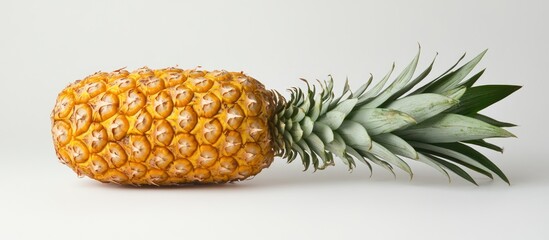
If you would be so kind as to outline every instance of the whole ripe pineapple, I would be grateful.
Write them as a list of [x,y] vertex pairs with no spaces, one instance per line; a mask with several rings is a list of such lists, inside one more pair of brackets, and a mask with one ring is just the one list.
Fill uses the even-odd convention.
[[292,87],[290,100],[286,101],[278,92],[266,90],[260,82],[240,72],[185,70],[174,68],[152,70],[146,67],[130,72],[123,69],[108,73],[99,72],[70,85],[59,94],[52,116],[52,132],[55,149],[59,159],[77,173],[104,182],[140,185],[165,185],[191,183],[221,183],[249,178],[270,165],[276,155],[285,158],[290,162],[299,156],[307,170],[312,164],[315,171],[334,164],[333,157],[338,157],[352,170],[356,160],[363,162],[371,169],[371,162],[393,172],[394,165],[412,175],[412,171],[403,158],[424,162],[449,177],[448,170],[475,184],[474,180],[462,166],[491,178],[493,173],[509,183],[503,172],[487,158],[469,146],[474,145],[498,151],[503,149],[485,141],[485,138],[515,136],[502,128],[515,125],[497,121],[477,112],[509,95],[521,87],[506,85],[473,86],[485,70],[466,78],[482,57],[485,51],[453,72],[459,62],[443,74],[416,90],[410,91],[430,73],[433,64],[413,79],[420,53],[387,88],[383,88],[394,68],[377,84],[369,89],[372,78],[354,92],[346,84],[343,93],[336,97],[332,90],[333,79],[320,83],[320,91],[307,83],[306,92]]

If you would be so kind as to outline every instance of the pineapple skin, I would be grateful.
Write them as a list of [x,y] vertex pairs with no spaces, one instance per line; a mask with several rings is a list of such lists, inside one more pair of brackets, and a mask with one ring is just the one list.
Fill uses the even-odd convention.
[[270,123],[276,107],[274,93],[268,90],[258,81],[240,72],[189,70],[171,68],[154,70],[144,67],[131,72],[122,69],[111,72],[99,72],[69,85],[59,94],[51,116],[54,148],[60,161],[70,167],[80,176],[84,175],[102,182],[138,185],[170,185],[190,183],[222,183],[250,178],[270,165],[275,155]]

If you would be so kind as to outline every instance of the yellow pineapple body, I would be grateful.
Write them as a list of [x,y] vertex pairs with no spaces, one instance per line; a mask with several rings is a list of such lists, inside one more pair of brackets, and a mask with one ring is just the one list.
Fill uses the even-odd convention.
[[190,183],[219,183],[244,179],[256,175],[273,161],[275,152],[269,126],[269,120],[274,114],[273,92],[268,91],[256,80],[239,72],[188,70],[173,68],[154,70],[142,68],[132,72],[123,69],[108,73],[100,72],[70,85],[59,94],[52,116],[52,131],[54,146],[59,159],[77,173],[104,182],[143,185],[164,185]]

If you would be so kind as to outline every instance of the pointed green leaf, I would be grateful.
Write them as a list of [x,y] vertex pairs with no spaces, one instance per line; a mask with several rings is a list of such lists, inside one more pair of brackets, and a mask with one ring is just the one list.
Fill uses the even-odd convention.
[[370,171],[370,178],[373,172],[371,164],[365,159],[365,157],[358,153],[354,148],[347,146],[346,150],[346,153],[355,158],[366,165],[367,165]]
[[439,144],[435,144],[436,146],[451,150],[455,152],[459,153],[472,159],[479,163],[497,175],[503,180],[507,183],[510,184],[509,180],[501,170],[491,161],[485,156],[479,152],[472,148],[464,144],[460,143],[443,143]]
[[328,126],[327,125],[320,122],[316,122],[315,124],[314,122],[313,132],[317,134],[324,143],[329,143],[333,141],[334,139],[334,137],[333,130]]
[[326,149],[332,153],[340,158],[345,158],[345,150],[347,147],[344,140],[343,139],[339,134],[335,133],[333,133],[333,141],[326,143]]
[[455,114],[444,114],[430,119],[418,124],[397,132],[396,134],[402,138],[408,140],[412,140],[430,143],[439,143],[463,141],[497,137],[514,137],[513,134],[501,128],[494,126],[473,118]]
[[493,178],[490,173],[490,169],[479,162],[478,159],[474,159],[469,156],[459,152],[441,146],[423,143],[414,142],[410,142],[411,145],[415,147],[419,151],[423,151],[433,155],[438,155],[436,156],[442,157],[460,164],[473,170],[489,177]]
[[499,101],[521,88],[520,86],[506,85],[486,85],[482,86],[473,87],[468,89],[460,100],[460,104],[455,107],[451,112],[466,115],[473,114]]
[[348,120],[345,120],[341,125],[341,127],[336,130],[344,140],[347,145],[360,149],[368,151],[371,148],[372,144],[371,138],[365,128],[360,124],[356,122]]
[[[312,133],[311,133],[305,140],[307,144],[313,152],[315,154],[320,157],[323,162],[324,166],[328,162],[328,158],[325,151],[325,146],[322,141],[316,134]],[[314,167],[316,167],[318,170],[319,166],[318,165]],[[322,168],[324,167],[319,167]]]
[[396,175],[394,171],[392,166],[388,163],[374,155],[368,152],[360,150],[357,150],[359,153],[377,165],[387,170],[392,174],[395,179],[396,177]]
[[460,84],[459,86],[463,86],[467,88],[471,88],[478,79],[482,76],[486,69],[484,69],[482,70],[471,77]]
[[421,94],[409,96],[399,99],[388,105],[387,108],[396,110],[407,114],[411,116],[415,121],[419,123],[440,113],[448,109],[458,103],[458,101],[448,97],[437,94],[431,93],[425,93]]
[[411,93],[406,96],[409,96],[419,94],[425,92],[425,90],[434,84],[447,74],[452,70],[463,60],[466,55],[465,52],[458,60],[455,64],[439,76],[433,80],[421,87]]
[[390,86],[385,89],[382,93],[377,96],[371,101],[367,103],[362,107],[366,108],[374,108],[378,107],[389,99],[392,95],[396,93],[405,87],[412,77],[414,73],[420,56],[419,50],[418,52],[413,60],[391,84]]
[[388,80],[392,73],[395,67],[395,66],[394,62],[389,72],[385,75],[383,79],[379,82],[371,89],[359,97],[359,103],[362,103],[378,95],[381,90]]
[[443,95],[456,100],[460,100],[461,98],[465,93],[467,89],[464,87],[458,87],[447,91],[441,94]]
[[499,127],[514,127],[517,125],[510,123],[498,121],[494,119],[484,115],[480,114],[473,114],[475,115],[471,115],[471,117],[482,121],[491,125],[493,125]]
[[418,159],[418,154],[413,147],[409,145],[406,141],[395,135],[390,133],[385,133],[373,136],[372,137],[374,141],[382,145],[390,151],[396,154],[412,159]]
[[393,131],[416,123],[413,117],[405,113],[398,111],[390,109],[376,108],[371,109],[361,109],[349,115],[348,119],[352,120],[361,124],[367,130],[370,135],[375,135],[379,134]]
[[425,92],[441,93],[454,88],[467,76],[480,61],[485,54],[487,50],[485,50],[470,61],[458,69],[446,75],[437,81],[425,90]]
[[365,84],[364,84],[360,87],[354,92],[351,94],[351,98],[356,98],[363,94],[368,87],[371,83],[373,79],[373,77],[371,74],[370,77]]
[[472,144],[475,145],[487,148],[492,150],[497,151],[501,153],[503,153],[503,148],[500,147],[496,145],[489,143],[484,140],[480,139],[481,140],[474,140],[464,141],[464,143]]
[[449,181],[451,181],[450,177],[448,173],[443,167],[440,163],[432,159],[421,153],[418,153],[418,157],[417,160],[430,166],[440,172],[447,177]]
[[293,140],[298,141],[302,139],[303,135],[303,130],[301,128],[300,124],[293,124],[292,128],[290,129],[290,133],[293,138]]
[[398,91],[391,96],[382,106],[385,107],[387,103],[388,104],[392,103],[393,101],[397,99],[405,93],[407,92],[415,86],[425,78],[431,71],[435,61],[438,54],[439,53],[437,53],[428,68],[426,69],[418,76],[413,80],[407,84]]
[[348,99],[344,100],[339,103],[331,110],[329,111],[336,111],[341,112],[345,114],[345,116],[349,114],[352,111],[358,100],[359,99],[353,98],[352,99]]
[[332,129],[334,130],[339,128],[343,121],[345,120],[346,114],[342,112],[336,111],[329,111],[317,121],[327,125],[328,126]]
[[478,186],[478,185],[470,175],[458,166],[434,156],[427,153],[423,153],[431,159],[437,162],[442,165],[447,169],[453,172],[464,179]]
[[300,122],[301,128],[303,131],[303,137],[307,137],[312,132],[314,127],[314,123],[310,118],[306,116],[306,117]]
[[411,179],[413,176],[413,174],[411,169],[408,164],[401,159],[390,151],[384,147],[380,144],[375,142],[376,141],[372,141],[372,147],[370,151],[369,152],[379,157],[388,163],[396,165],[398,167],[409,174]]

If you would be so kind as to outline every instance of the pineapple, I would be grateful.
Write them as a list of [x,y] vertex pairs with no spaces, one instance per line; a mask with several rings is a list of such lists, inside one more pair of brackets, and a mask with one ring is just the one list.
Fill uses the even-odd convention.
[[496,165],[471,146],[476,146],[501,151],[501,147],[485,142],[486,138],[515,136],[502,128],[513,124],[498,121],[477,112],[519,90],[519,86],[503,85],[473,86],[485,70],[466,78],[484,55],[485,51],[454,71],[463,57],[445,73],[419,88],[410,90],[430,74],[434,61],[419,76],[413,77],[419,58],[419,52],[408,66],[385,88],[395,66],[373,87],[369,88],[372,78],[353,92],[346,82],[342,95],[333,94],[333,78],[316,85],[308,85],[306,90],[291,88],[289,101],[275,91],[265,89],[263,84],[241,72],[190,70],[171,68],[154,70],[144,67],[131,72],[121,69],[108,73],[99,72],[69,85],[59,94],[51,116],[54,148],[60,161],[70,167],[80,176],[86,176],[104,182],[138,185],[169,185],[191,183],[222,183],[247,179],[257,174],[270,165],[276,155],[291,162],[299,156],[305,169],[321,170],[334,164],[334,157],[339,158],[351,171],[359,160],[371,169],[373,163],[394,173],[394,166],[413,176],[412,170],[404,159],[425,163],[447,176],[452,172],[476,185],[476,181],[462,168],[464,167],[493,179],[493,173],[509,184],[508,179]]

